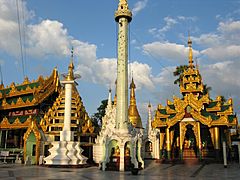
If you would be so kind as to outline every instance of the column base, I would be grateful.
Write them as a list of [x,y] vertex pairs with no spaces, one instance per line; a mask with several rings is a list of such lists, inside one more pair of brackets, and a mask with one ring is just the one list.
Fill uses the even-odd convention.
[[67,142],[72,141],[73,141],[74,137],[74,132],[73,131],[69,131],[63,130],[64,131],[60,131],[60,141],[69,141]]
[[183,150],[180,149],[179,152],[179,159],[182,160],[183,160]]
[[202,159],[202,153],[201,149],[198,149],[197,153],[199,153],[197,155],[199,159],[200,162]]
[[167,151],[167,159],[170,160],[171,160],[171,151]]
[[159,152],[159,159],[162,159],[163,155],[162,156],[163,151],[161,149]]
[[215,159],[216,161],[220,161],[220,150],[219,149],[215,149]]

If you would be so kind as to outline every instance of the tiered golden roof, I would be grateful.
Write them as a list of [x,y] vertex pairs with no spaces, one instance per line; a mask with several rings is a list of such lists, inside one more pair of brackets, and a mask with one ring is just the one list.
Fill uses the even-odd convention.
[[180,91],[182,94],[189,93],[203,93],[203,89],[204,87],[203,85],[201,76],[198,69],[195,69],[195,67],[193,63],[193,57],[192,46],[192,42],[190,38],[190,36],[188,40],[189,54],[189,61],[188,68],[183,72],[183,76],[180,82]]
[[[39,78],[30,82],[26,76],[22,84],[15,84],[14,82],[9,86],[4,87],[0,91],[0,128],[25,128],[29,126],[31,122],[30,119],[40,121],[41,117],[40,109],[40,105],[48,101],[50,97],[54,97],[60,90],[58,73],[56,67],[50,76],[50,77],[43,78],[41,75]],[[46,106],[41,106],[41,111],[45,111]]]
[[132,124],[135,128],[142,128],[142,123],[141,118],[138,111],[136,103],[135,93],[135,89],[136,87],[133,79],[132,77],[132,81],[130,85],[130,91],[131,89],[130,96],[130,103],[128,111],[129,119]]
[[173,102],[167,100],[167,104],[165,108],[162,104],[159,104],[155,114],[154,122],[153,120],[152,125],[154,127],[169,127],[173,126],[177,123],[184,118],[191,118],[195,119],[205,125],[209,127],[214,126],[236,126],[238,122],[236,114],[234,114],[233,109],[233,102],[231,98],[224,102],[221,96],[217,96],[216,100],[212,100],[209,96],[208,92],[205,94],[203,94],[203,84],[201,76],[198,69],[195,68],[193,64],[192,46],[192,42],[190,37],[188,41],[189,51],[189,60],[188,69],[184,70],[182,78],[180,81],[180,91],[184,98],[173,97]]
[[14,81],[10,86],[5,87],[7,88],[0,89],[0,110],[4,110],[18,108],[33,106],[35,106],[41,103],[51,94],[59,90],[59,80],[58,76],[57,69],[54,69],[50,77],[45,78],[44,80],[42,76],[39,76],[38,80],[30,82],[27,77],[24,79],[23,83],[19,85],[15,85]]
[[[42,119],[40,124],[42,128],[46,133],[53,134],[59,134],[61,130],[62,131],[64,123],[64,119],[65,99],[65,91],[63,87],[62,88],[59,95],[55,101],[53,105],[44,116]],[[71,118],[71,130],[76,132],[85,133],[94,133],[95,128],[94,127],[88,114],[86,111],[81,98],[76,88],[75,84],[73,86],[72,93],[72,97]],[[69,65],[69,69],[68,73],[66,77],[67,80],[74,80],[74,76],[73,72],[74,66],[72,60]]]

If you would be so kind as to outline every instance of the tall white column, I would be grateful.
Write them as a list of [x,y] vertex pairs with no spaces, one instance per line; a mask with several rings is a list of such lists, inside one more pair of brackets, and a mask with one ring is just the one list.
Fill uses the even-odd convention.
[[119,19],[119,24],[118,45],[118,53],[117,80],[117,127],[120,129],[127,129],[128,115],[128,42],[128,23],[127,19],[123,17]]
[[64,124],[63,131],[60,132],[60,141],[72,141],[73,139],[73,133],[71,131],[71,112],[72,94],[72,87],[74,83],[73,79],[72,81],[67,80],[69,81],[62,81],[63,84],[65,84],[65,103],[64,120]]
[[117,72],[117,116],[116,127],[122,131],[127,131],[128,129],[128,24],[131,20],[132,18],[132,14],[130,10],[128,8],[127,0],[120,0],[119,2],[118,9],[115,13],[115,20],[118,24],[118,51]]

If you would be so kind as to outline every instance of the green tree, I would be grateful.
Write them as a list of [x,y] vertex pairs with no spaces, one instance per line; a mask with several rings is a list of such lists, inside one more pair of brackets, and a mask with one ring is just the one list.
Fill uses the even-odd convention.
[[102,124],[102,119],[105,114],[105,110],[107,106],[108,102],[108,99],[104,99],[106,100],[102,100],[100,105],[97,109],[97,112],[93,114],[91,118],[92,118],[94,124],[98,124],[96,125]]
[[180,83],[183,77],[183,74],[184,70],[185,70],[189,67],[186,65],[179,65],[181,66],[177,66],[175,71],[173,73],[174,76],[178,76],[178,77],[174,82],[174,84],[179,84],[180,86]]

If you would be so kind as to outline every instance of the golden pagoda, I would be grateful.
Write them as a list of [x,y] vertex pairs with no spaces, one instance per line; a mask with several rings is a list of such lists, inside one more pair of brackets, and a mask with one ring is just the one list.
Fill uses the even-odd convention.
[[130,104],[128,109],[128,113],[129,119],[132,124],[134,128],[142,128],[142,123],[141,118],[138,111],[136,102],[135,93],[136,86],[134,82],[133,77],[130,85]]
[[[10,152],[11,156],[7,157],[7,161],[12,160],[16,161],[21,159],[22,162],[33,164],[39,164],[43,156],[48,156],[48,150],[52,141],[57,141],[60,136],[60,132],[63,128],[64,112],[65,94],[63,85],[60,82],[58,72],[55,67],[52,73],[49,77],[44,78],[41,76],[35,81],[30,82],[27,76],[22,84],[16,85],[14,82],[9,86],[4,87],[4,85],[0,86],[0,151],[5,151]],[[92,147],[96,134],[96,130],[83,104],[82,99],[75,85],[74,84],[72,91],[72,105],[71,130],[74,131],[74,141],[81,141],[81,146],[84,150],[83,154],[91,160],[92,156]],[[65,78],[70,78],[74,79],[73,69],[74,69],[73,61],[71,61],[68,68],[68,73]]]
[[[11,153],[11,156],[7,157],[10,159],[17,160],[16,157],[23,158],[25,161],[28,156],[30,161],[34,164],[38,163],[39,158],[40,154],[40,146],[42,146],[44,139],[39,123],[44,113],[48,110],[48,105],[53,103],[51,99],[55,99],[57,95],[60,91],[60,86],[58,74],[56,67],[50,76],[45,78],[41,76],[35,81],[30,82],[27,76],[24,80],[22,84],[15,84],[14,82],[9,86],[4,87],[3,85],[0,91],[0,151],[3,150]],[[35,149],[35,153],[32,153],[32,149]]]
[[230,128],[237,126],[238,121],[236,115],[233,111],[233,102],[232,97],[226,101],[223,101],[223,97],[219,96],[214,100],[209,97],[209,93],[204,93],[204,85],[198,68],[195,68],[193,63],[192,42],[190,38],[188,39],[189,53],[189,63],[187,68],[180,77],[180,91],[183,97],[181,98],[174,96],[173,101],[167,100],[167,105],[165,106],[159,104],[152,124],[153,128],[158,128],[160,131],[160,157],[170,159],[184,159],[195,158],[200,159],[214,158],[218,160],[221,156],[219,152],[223,146],[223,142],[226,142],[229,148],[231,148]]

